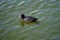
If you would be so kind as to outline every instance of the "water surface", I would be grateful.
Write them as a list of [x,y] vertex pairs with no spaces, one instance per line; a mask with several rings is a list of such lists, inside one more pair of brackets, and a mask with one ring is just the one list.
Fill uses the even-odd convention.
[[[60,0],[0,0],[0,40],[60,40]],[[19,22],[21,22],[21,18],[19,17],[23,12],[25,15],[32,16],[39,18],[38,21],[40,24],[26,24],[22,26],[21,27],[21,23]]]

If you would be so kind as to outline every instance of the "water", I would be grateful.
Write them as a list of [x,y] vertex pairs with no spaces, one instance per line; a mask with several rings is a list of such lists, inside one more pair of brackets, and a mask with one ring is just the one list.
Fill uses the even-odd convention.
[[[60,40],[60,0],[0,0],[0,40]],[[21,22],[20,16],[19,18],[20,14],[22,14],[23,13],[27,15],[32,16],[39,18],[39,20],[38,20],[40,24],[26,24],[22,25],[24,24],[19,22]]]

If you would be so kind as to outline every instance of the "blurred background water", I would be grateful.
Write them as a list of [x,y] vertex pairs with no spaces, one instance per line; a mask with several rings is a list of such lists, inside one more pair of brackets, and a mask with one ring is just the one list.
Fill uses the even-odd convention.
[[[60,40],[60,0],[0,0],[0,40]],[[40,24],[36,24],[28,25],[29,24],[24,25],[24,27],[21,26],[20,21],[21,21],[19,17],[20,15],[21,14],[23,13],[30,16],[30,15],[36,17],[40,19],[38,20]]]

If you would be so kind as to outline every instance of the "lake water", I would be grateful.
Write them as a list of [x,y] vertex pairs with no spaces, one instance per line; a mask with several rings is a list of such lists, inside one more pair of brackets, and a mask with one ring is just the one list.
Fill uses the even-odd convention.
[[[0,0],[0,40],[60,40],[60,0]],[[20,15],[22,14],[23,12],[25,15],[32,16],[39,18],[38,20],[39,24],[35,23],[30,24],[26,24],[22,22],[21,21]]]

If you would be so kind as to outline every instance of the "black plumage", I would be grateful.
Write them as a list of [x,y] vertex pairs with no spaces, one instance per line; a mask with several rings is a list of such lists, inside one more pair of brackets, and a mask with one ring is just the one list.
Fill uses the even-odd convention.
[[23,14],[21,14],[21,19],[25,22],[36,22],[38,18],[37,18],[30,16],[26,16]]

